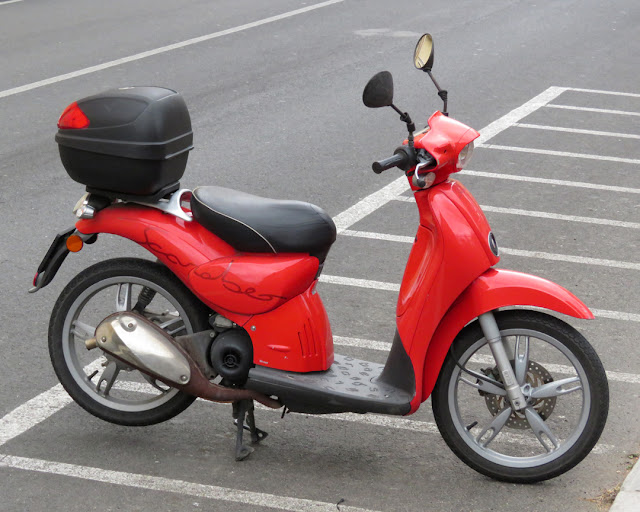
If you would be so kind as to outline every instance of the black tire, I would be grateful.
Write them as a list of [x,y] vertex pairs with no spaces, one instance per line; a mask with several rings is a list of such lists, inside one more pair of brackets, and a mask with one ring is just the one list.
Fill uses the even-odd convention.
[[[144,395],[128,393],[132,398],[116,397],[118,386],[106,390],[106,367],[99,379],[99,387],[105,382],[103,393],[97,391],[94,382],[89,377],[87,366],[81,359],[100,357],[105,358],[105,354],[95,347],[90,353],[84,345],[82,338],[91,338],[93,333],[79,327],[81,315],[92,316],[95,320],[84,324],[95,328],[102,318],[116,311],[116,302],[124,295],[125,304],[133,305],[132,299],[126,300],[126,296],[132,296],[137,289],[155,290],[151,304],[169,305],[175,311],[168,322],[179,331],[175,335],[208,330],[208,310],[169,269],[158,263],[140,259],[120,258],[98,263],[81,272],[65,288],[54,306],[50,320],[48,341],[51,360],[55,371],[61,383],[76,403],[95,416],[111,423],[129,426],[141,426],[155,424],[168,420],[183,411],[194,401],[195,397],[157,383],[162,388],[155,397],[148,398]],[[142,381],[141,372],[125,370],[129,379],[136,378]],[[109,303],[107,291],[111,293],[110,288],[116,289],[117,299]],[[120,369],[110,383],[113,384],[121,373],[125,376],[124,369]],[[82,331],[82,336],[73,333],[78,329]],[[125,283],[125,292],[119,283]],[[109,364],[117,365],[114,359]],[[91,363],[97,368],[96,360]]]
[[[530,441],[516,429],[507,425],[497,428],[498,434],[483,447],[484,435],[491,436],[495,431],[475,425],[460,413],[459,402],[467,395],[469,404],[475,394],[487,411],[496,420],[498,415],[488,404],[497,403],[498,395],[482,394],[475,388],[459,380],[461,376],[470,381],[478,383],[474,378],[462,372],[455,363],[450,351],[444,363],[432,395],[432,406],[436,422],[444,439],[453,452],[470,467],[483,474],[501,481],[517,483],[532,483],[553,478],[573,468],[589,454],[600,437],[607,419],[609,398],[608,385],[604,369],[595,351],[583,336],[572,327],[559,319],[542,313],[522,310],[496,312],[495,317],[503,336],[515,336],[518,331],[529,349],[532,338],[538,347],[554,339],[572,355],[573,361],[554,344],[548,347],[550,353],[555,349],[572,363],[575,373],[580,383],[576,390],[552,398],[553,404],[542,404],[539,399],[534,407],[540,404],[540,412],[549,416],[541,418],[553,434],[554,426],[572,422],[559,416],[550,421],[561,400],[571,400],[578,404],[574,431],[567,425],[570,432],[564,440],[557,438],[559,446],[546,453],[541,448],[542,442],[534,436],[528,419],[519,419],[519,428],[527,434],[531,433],[533,443],[538,442],[539,455],[504,455],[495,449],[501,434],[500,448],[514,446],[513,451],[525,452],[530,449],[521,447]],[[465,367],[474,364],[468,360],[476,353],[476,361],[488,361],[477,354],[486,342],[478,321],[463,328],[455,340],[453,347],[455,355]],[[533,360],[534,355],[527,353],[527,382],[533,378],[530,370],[548,374],[547,380],[537,381],[548,384],[550,375],[543,365],[556,369],[566,367]],[[509,422],[516,416],[512,410]],[[490,417],[485,423],[494,424]],[[543,437],[549,444],[551,438]],[[519,444],[513,439],[523,439]],[[535,338],[536,333],[544,338]]]

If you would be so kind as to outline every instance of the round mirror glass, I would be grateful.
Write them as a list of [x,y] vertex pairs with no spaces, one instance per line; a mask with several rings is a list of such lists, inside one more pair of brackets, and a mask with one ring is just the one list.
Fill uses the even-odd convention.
[[414,64],[417,69],[421,69],[425,71],[431,71],[433,63],[434,54],[433,49],[433,40],[431,35],[427,33],[420,38],[416,46],[414,53]]

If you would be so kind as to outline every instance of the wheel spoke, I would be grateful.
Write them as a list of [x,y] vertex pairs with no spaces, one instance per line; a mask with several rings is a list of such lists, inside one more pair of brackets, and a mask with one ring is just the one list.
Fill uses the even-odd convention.
[[[534,434],[547,452],[551,452],[559,447],[559,442],[546,423],[534,409],[529,405],[524,411],[527,419],[531,427]],[[547,444],[547,440],[551,442],[553,446],[551,447]]]
[[83,339],[83,341],[94,336],[96,328],[78,320],[75,320],[72,324],[72,328],[71,333],[76,336]]
[[[536,399],[556,397],[558,396],[567,394],[582,389],[582,384],[578,376],[568,378],[550,382],[551,383],[544,384],[533,389],[530,396]],[[578,385],[564,390],[562,387],[576,382],[580,383]]]
[[165,330],[170,327],[177,323],[182,321],[181,317],[176,317],[169,320],[168,320],[157,325],[162,329]]
[[521,386],[525,384],[529,361],[529,336],[517,336],[516,338],[514,354],[514,369],[517,382]]
[[[499,434],[511,415],[512,410],[510,406],[508,406],[495,416],[495,417],[491,424],[482,431],[476,438],[476,442],[483,447],[487,447],[492,440]],[[484,438],[488,432],[489,437]]]
[[[111,361],[105,368],[100,377],[96,386],[96,391],[104,396],[108,395],[115,382],[120,371],[119,366],[115,362]],[[103,384],[104,382],[104,389],[100,390]]]
[[[169,335],[174,336],[178,333],[186,329],[184,322],[180,316],[171,319],[161,323],[157,326],[166,331]],[[168,329],[173,326],[175,328]]]
[[119,283],[116,298],[116,311],[130,311],[132,308],[132,283]]
[[462,377],[459,379],[466,384],[479,390],[487,393],[502,396],[506,396],[506,390],[500,387],[496,384],[486,381],[478,379],[474,382]]

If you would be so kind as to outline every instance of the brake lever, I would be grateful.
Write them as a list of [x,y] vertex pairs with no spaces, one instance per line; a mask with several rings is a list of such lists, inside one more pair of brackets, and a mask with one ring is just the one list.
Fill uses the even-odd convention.
[[428,156],[428,159],[422,159],[425,158],[420,155],[418,157],[419,161],[415,168],[413,177],[412,182],[415,187],[424,188],[428,185],[425,179],[419,176],[419,171],[423,168],[427,167],[433,164],[433,158]]

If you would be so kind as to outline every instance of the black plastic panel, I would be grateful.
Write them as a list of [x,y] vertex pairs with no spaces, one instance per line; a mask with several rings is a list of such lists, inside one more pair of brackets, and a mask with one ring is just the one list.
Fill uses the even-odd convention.
[[138,196],[150,196],[171,184],[178,183],[185,171],[188,153],[193,147],[193,136],[189,113],[183,98],[173,90],[157,87],[128,87],[111,90],[76,101],[89,120],[89,127],[82,129],[60,129],[56,136],[62,162],[71,178],[93,189]]
[[324,372],[301,373],[289,372],[262,367],[253,368],[249,373],[249,379],[244,387],[279,397],[291,411],[315,414],[346,412],[364,413],[368,412],[395,415],[408,414],[413,394],[394,386],[381,382],[378,378],[382,373],[383,365],[336,354],[334,362],[330,369]]

